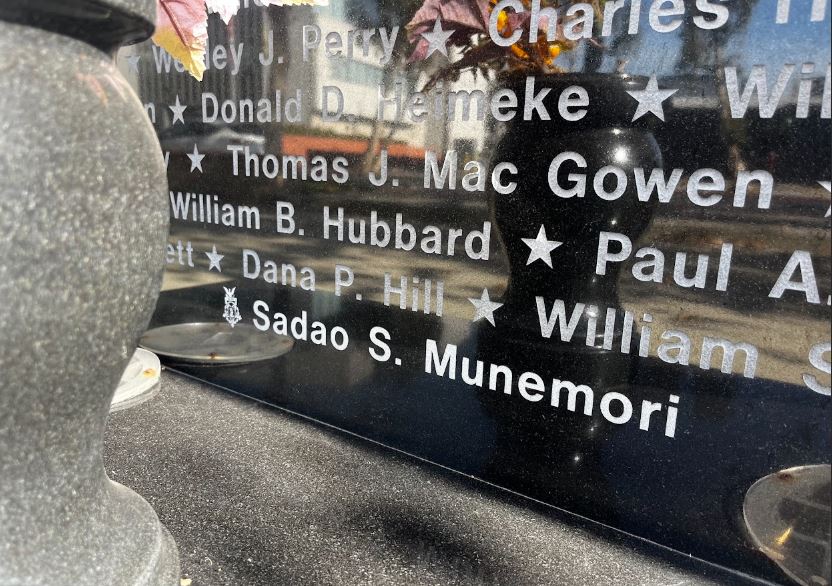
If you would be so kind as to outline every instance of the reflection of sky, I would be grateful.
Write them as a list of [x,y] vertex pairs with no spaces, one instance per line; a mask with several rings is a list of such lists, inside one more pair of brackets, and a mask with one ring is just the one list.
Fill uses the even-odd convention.
[[820,76],[824,75],[825,67],[820,67],[829,63],[832,39],[829,10],[824,22],[809,22],[809,8],[812,3],[808,0],[792,0],[792,15],[789,23],[779,25],[775,23],[776,0],[766,0],[758,4],[749,22],[748,31],[737,44],[737,54],[747,57],[739,63],[745,68],[754,64],[765,64],[777,67],[785,63],[815,62],[816,71]]
[[[832,38],[829,9],[824,22],[809,22],[812,0],[791,0],[791,15],[789,23],[777,25],[775,21],[777,0],[756,0],[747,24],[735,37],[727,40],[723,57],[726,65],[734,65],[747,72],[753,65],[764,64],[772,71],[786,63],[815,62],[817,76],[824,77],[826,64],[830,61]],[[626,47],[605,56],[600,71],[607,72],[617,70],[619,60],[626,61],[621,71],[635,75],[670,75],[697,70],[702,73],[712,73],[715,64],[713,55],[702,55],[701,62],[692,67],[680,67],[683,29],[695,26],[689,15],[674,33],[657,33],[649,26],[649,9],[652,2],[643,0],[638,34],[625,41]],[[329,13],[338,18],[345,18],[349,9],[373,21],[379,19],[378,0],[330,0]],[[566,54],[559,62],[570,70],[583,61],[583,50],[580,46],[572,55]],[[703,41],[717,39],[731,25],[730,21],[726,26],[715,31],[696,30]],[[614,26],[626,31],[629,9],[616,12]],[[692,1],[687,3],[688,15],[697,14]],[[729,10],[736,11],[736,3],[722,2]],[[606,37],[603,41],[606,45],[611,39]],[[755,0],[739,0],[744,3]]]
[[[766,65],[772,70],[786,63],[815,62],[816,74],[821,77],[825,74],[825,66],[830,60],[830,45],[832,38],[829,13],[824,22],[809,22],[810,0],[792,0],[792,14],[789,23],[777,25],[775,21],[776,0],[761,0],[754,8],[747,24],[735,37],[727,40],[724,57],[727,65],[735,65],[746,71],[756,64]],[[681,56],[683,28],[695,26],[689,19],[673,33],[656,33],[649,25],[648,12],[650,3],[645,3],[640,23],[639,33],[630,45],[618,55],[608,55],[604,60],[601,71],[615,71],[618,59],[627,60],[622,70],[627,73],[639,75],[668,75],[679,73],[678,65]],[[702,57],[701,69],[707,71],[713,68],[713,55],[706,55]],[[721,31],[702,31],[697,29],[702,40],[715,38]]]
[[[643,26],[648,13],[644,12],[639,32],[626,50],[622,51],[618,54],[607,55],[603,61],[602,72],[615,71],[620,60],[626,62],[621,68],[622,72],[636,75],[669,74],[675,72],[682,44],[679,32],[681,28],[672,33],[657,33],[648,27]],[[601,39],[606,43],[608,39]]]

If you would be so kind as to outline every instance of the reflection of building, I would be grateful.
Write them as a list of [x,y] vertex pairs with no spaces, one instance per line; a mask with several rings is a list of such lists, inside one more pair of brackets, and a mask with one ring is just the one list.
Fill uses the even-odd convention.
[[[796,82],[792,81],[774,115],[770,118],[760,117],[757,95],[752,100],[744,117],[732,118],[727,95],[719,97],[720,80],[714,75],[683,74],[662,77],[663,86],[679,89],[670,99],[665,121],[653,132],[662,150],[665,168],[712,168],[731,173],[738,162],[747,168],[768,170],[778,181],[815,184],[817,171],[826,167],[832,155],[832,144],[828,139],[830,132],[830,121],[821,117],[822,97],[816,91],[811,97],[808,116],[802,119],[795,116]],[[701,137],[696,141],[680,141],[678,137],[689,134]],[[810,144],[812,148],[801,148],[794,143],[798,140]],[[815,83],[819,86],[823,79],[818,78]]]
[[[372,144],[386,147],[394,163],[421,160],[425,150],[460,149],[464,156],[475,156],[483,148],[484,120],[461,121],[429,120],[418,123],[387,118],[382,122],[376,121],[380,86],[388,87],[387,95],[391,95],[394,82],[403,80],[408,91],[422,88],[428,76],[393,59],[389,65],[382,65],[383,52],[376,34],[365,55],[360,39],[356,42],[352,58],[327,58],[324,47],[327,33],[339,32],[346,45],[347,32],[362,26],[349,22],[343,0],[333,0],[329,7],[262,8],[254,5],[241,9],[228,26],[213,14],[209,19],[208,68],[201,83],[180,71],[167,53],[149,43],[127,51],[140,53],[138,92],[142,101],[154,110],[156,128],[162,131],[172,123],[171,113],[167,106],[178,98],[187,106],[186,121],[202,123],[203,93],[213,93],[219,100],[274,99],[276,90],[294,97],[297,88],[303,91],[303,121],[299,123],[229,123],[265,135],[268,152],[294,154],[310,152],[342,155],[352,159],[363,157]],[[321,90],[323,86],[337,86],[344,95],[344,110],[340,121],[323,121],[321,111]],[[304,25],[320,27],[321,44],[304,63],[302,39]],[[486,81],[465,75],[454,86],[487,90]],[[236,70],[229,47],[239,48],[241,43],[244,48]],[[217,52],[225,58],[225,67],[219,70],[211,59]],[[275,60],[269,65],[261,65],[260,54],[269,55],[273,48]],[[386,23],[389,29],[398,24],[401,47],[406,23]]]

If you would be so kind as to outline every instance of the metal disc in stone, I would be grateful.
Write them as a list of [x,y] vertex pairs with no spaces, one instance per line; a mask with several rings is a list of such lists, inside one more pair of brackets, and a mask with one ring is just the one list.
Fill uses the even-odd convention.
[[159,358],[152,352],[138,348],[133,354],[121,378],[111,403],[110,412],[114,412],[134,406],[149,400],[158,392],[161,375],[161,366]]
[[763,553],[773,560],[792,578],[800,584],[807,586],[828,586],[832,580],[830,566],[832,534],[832,485],[830,481],[830,465],[811,465],[792,468],[767,476],[756,482],[747,492],[743,508],[745,522],[753,540]]
[[224,322],[210,323],[191,323],[166,326],[150,330],[141,338],[140,346],[162,356],[176,361],[201,364],[213,364],[222,365],[247,363],[272,359],[287,353],[291,350],[294,344],[293,338],[268,332],[263,332],[250,325],[240,324],[233,328]]

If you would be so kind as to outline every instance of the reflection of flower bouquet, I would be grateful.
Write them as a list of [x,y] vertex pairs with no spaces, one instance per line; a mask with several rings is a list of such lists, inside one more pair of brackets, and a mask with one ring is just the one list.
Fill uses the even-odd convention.
[[[227,25],[240,8],[240,0],[157,0],[157,16],[156,31],[152,40],[182,63],[192,76],[201,81],[205,68],[204,60],[208,35],[208,13],[217,13]],[[302,5],[326,5],[328,0],[260,0],[261,5],[289,6]]]
[[[408,38],[416,47],[410,58],[411,62],[425,59],[428,55],[428,42],[422,35],[433,29],[438,18],[444,28],[453,31],[448,43],[461,49],[463,57],[438,71],[428,83],[428,87],[441,80],[456,79],[463,70],[475,70],[486,76],[493,72],[508,68],[541,72],[563,72],[555,63],[561,53],[575,48],[579,41],[566,39],[563,33],[564,25],[569,23],[572,28],[590,37],[593,31],[582,31],[581,24],[574,25],[579,16],[580,10],[573,10],[567,16],[567,9],[577,4],[571,0],[540,0],[540,8],[554,8],[559,14],[553,41],[548,40],[550,22],[545,17],[541,17],[537,38],[532,42],[527,34],[531,13],[531,0],[521,0],[526,10],[522,12],[502,10],[496,17],[496,32],[506,38],[518,31],[524,31],[517,42],[507,47],[498,45],[489,37],[489,23],[497,0],[426,0],[407,26]],[[600,17],[604,0],[591,0],[596,22]]]

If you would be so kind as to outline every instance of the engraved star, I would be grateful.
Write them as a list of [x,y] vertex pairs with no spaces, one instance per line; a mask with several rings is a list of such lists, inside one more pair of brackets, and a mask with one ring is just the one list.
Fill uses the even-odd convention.
[[197,145],[195,143],[193,153],[187,155],[191,162],[191,167],[190,172],[193,172],[198,169],[201,174],[203,172],[202,165],[202,160],[204,159],[205,155],[200,154],[198,150]]
[[218,254],[216,246],[214,245],[211,252],[204,252],[208,258],[210,263],[209,272],[214,269],[221,273],[222,271],[221,264],[220,264],[224,257],[224,255]]
[[668,90],[659,90],[656,76],[651,76],[644,90],[638,91],[628,91],[626,92],[638,101],[638,106],[636,111],[632,120],[634,121],[648,113],[652,113],[662,121],[665,121],[662,102],[678,91],[678,89]]
[[179,96],[177,94],[176,99],[176,103],[172,106],[168,106],[173,114],[173,119],[172,124],[176,124],[178,121],[184,124],[184,118],[183,114],[187,106],[181,104]]
[[563,244],[562,242],[548,240],[545,228],[542,224],[536,238],[523,238],[522,240],[530,249],[529,257],[527,262],[527,266],[538,260],[542,260],[548,267],[553,268],[551,256],[551,252]]
[[129,65],[130,69],[134,72],[138,73],[139,72],[138,68],[138,64],[142,56],[136,54],[132,54],[125,58]]
[[493,313],[504,305],[501,303],[491,302],[487,289],[484,289],[482,295],[479,299],[475,298],[469,298],[469,301],[475,306],[475,315],[472,321],[475,322],[483,318],[487,320],[492,326],[496,326]]
[[[828,181],[819,181],[818,183],[828,192],[832,193],[832,182]],[[832,205],[826,213],[824,217],[827,218],[832,217]]]
[[447,43],[452,35],[457,31],[453,30],[443,30],[440,19],[437,17],[434,26],[433,31],[428,33],[421,33],[422,37],[429,42],[426,58],[431,56],[434,52],[438,51],[447,58],[448,56],[447,47]]

